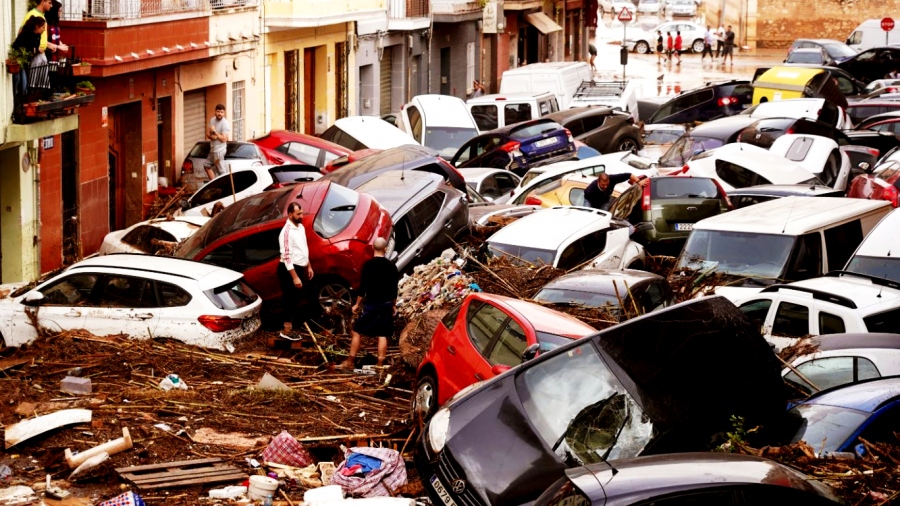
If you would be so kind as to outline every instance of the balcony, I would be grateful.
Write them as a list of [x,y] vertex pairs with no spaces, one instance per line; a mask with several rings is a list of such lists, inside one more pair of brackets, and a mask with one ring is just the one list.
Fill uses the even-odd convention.
[[82,76],[74,72],[73,60],[64,59],[58,62],[51,62],[44,65],[31,65],[15,75],[13,82],[14,96],[13,123],[22,125],[72,115],[75,109],[93,102],[94,98],[93,85]]
[[452,23],[480,19],[483,15],[483,8],[478,0],[433,0],[432,5],[433,13],[435,22],[441,22]]
[[265,25],[269,28],[297,28],[327,26],[350,22],[370,21],[384,19],[387,8],[385,4],[386,0],[264,0]]
[[426,0],[388,0],[387,13],[387,30],[392,31],[404,31],[417,30],[426,28],[430,25],[429,8],[429,2]]

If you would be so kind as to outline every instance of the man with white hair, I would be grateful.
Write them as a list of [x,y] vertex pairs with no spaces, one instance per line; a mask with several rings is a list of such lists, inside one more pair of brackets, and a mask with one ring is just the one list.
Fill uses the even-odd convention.
[[362,268],[360,288],[357,293],[357,300],[353,308],[353,313],[358,314],[362,310],[354,324],[351,333],[351,343],[349,355],[344,363],[337,366],[339,368],[354,368],[361,341],[361,336],[377,337],[377,367],[383,367],[387,351],[388,339],[393,336],[395,305],[398,292],[399,273],[395,264],[384,256],[387,244],[386,240],[379,237],[373,243],[374,257],[365,262]]

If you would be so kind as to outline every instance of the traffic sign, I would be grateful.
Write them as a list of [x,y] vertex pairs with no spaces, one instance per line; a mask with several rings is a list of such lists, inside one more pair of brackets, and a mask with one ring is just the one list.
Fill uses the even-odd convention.
[[[633,20],[632,14],[627,7],[623,7],[620,12],[617,18],[620,22],[624,22],[631,21]],[[893,27],[893,23],[891,26]]]
[[895,26],[894,20],[890,17],[886,17],[881,20],[881,21],[880,25],[883,31],[889,32],[893,30]]

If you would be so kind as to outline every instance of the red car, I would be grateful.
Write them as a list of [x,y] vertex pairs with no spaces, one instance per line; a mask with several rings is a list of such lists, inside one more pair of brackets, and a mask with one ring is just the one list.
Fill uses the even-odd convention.
[[491,378],[524,362],[523,354],[533,345],[540,350],[547,351],[575,339],[595,333],[596,329],[569,315],[532,303],[493,294],[474,293],[467,296],[462,303],[448,313],[434,331],[430,347],[418,369],[415,393],[413,400],[413,413],[419,423],[423,423],[443,404],[459,391],[473,383]]
[[239,201],[218,214],[178,247],[174,256],[219,265],[242,273],[246,282],[266,301],[280,302],[281,290],[276,272],[280,257],[278,236],[286,221],[288,203],[299,201],[304,213],[303,219],[314,277],[311,283],[310,302],[317,300],[321,310],[326,311],[335,305],[352,303],[350,288],[358,288],[362,266],[374,253],[372,244],[378,236],[389,241],[392,231],[392,222],[388,212],[369,195],[359,193],[329,181],[322,180],[264,192]]
[[847,195],[848,197],[889,201],[895,209],[900,205],[900,162],[892,160],[877,167],[873,172],[857,176],[851,182]]
[[260,147],[270,163],[279,165],[289,163],[311,165],[321,169],[337,158],[348,155],[352,152],[341,145],[316,137],[286,130],[273,130],[264,136],[250,141]]

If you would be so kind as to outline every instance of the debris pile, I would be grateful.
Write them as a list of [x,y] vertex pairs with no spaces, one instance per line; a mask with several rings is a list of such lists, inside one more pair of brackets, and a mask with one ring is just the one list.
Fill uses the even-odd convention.
[[523,263],[505,256],[490,258],[485,264],[473,259],[472,260],[480,269],[471,274],[472,278],[478,286],[486,292],[515,298],[530,299],[545,285],[554,279],[566,273],[566,271],[549,265],[538,265]]
[[416,266],[412,274],[404,276],[399,283],[396,315],[400,328],[404,328],[410,321],[415,319],[432,309],[450,308],[459,302],[471,291],[480,291],[479,287],[473,285],[471,280],[461,269],[465,264],[465,260],[457,255],[452,249],[447,249],[438,257],[427,264]]

